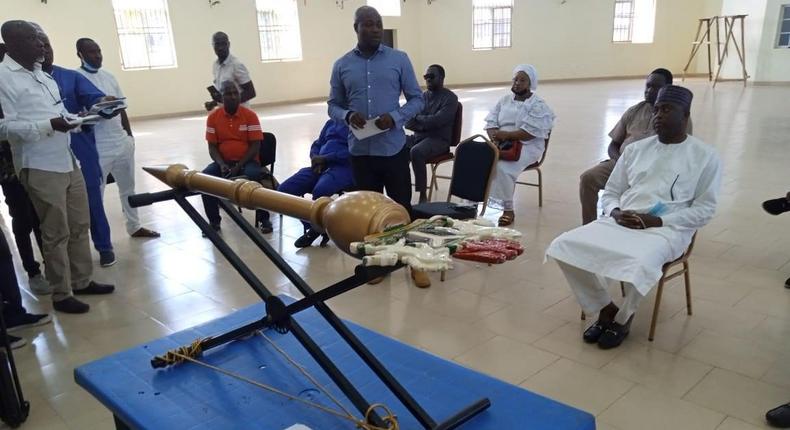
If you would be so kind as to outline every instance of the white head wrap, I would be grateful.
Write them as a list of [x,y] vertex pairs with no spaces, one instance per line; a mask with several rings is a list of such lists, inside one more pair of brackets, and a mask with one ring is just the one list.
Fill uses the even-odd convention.
[[520,72],[524,72],[529,77],[530,81],[530,90],[534,92],[537,88],[538,82],[538,77],[536,69],[531,65],[526,64],[522,64],[515,67],[513,71],[513,78]]

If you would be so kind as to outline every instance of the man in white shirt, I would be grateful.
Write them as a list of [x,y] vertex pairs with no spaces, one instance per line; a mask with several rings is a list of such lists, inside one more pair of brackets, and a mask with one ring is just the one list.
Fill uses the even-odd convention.
[[213,110],[217,105],[222,103],[221,91],[220,87],[223,82],[228,81],[234,81],[240,89],[240,99],[242,106],[249,108],[249,100],[256,96],[256,92],[248,70],[244,64],[236,57],[230,54],[230,42],[227,34],[223,32],[216,32],[212,37],[212,45],[217,58],[213,65],[213,89],[209,87],[212,99],[204,104],[207,111]]
[[[134,151],[135,147],[134,140],[125,108],[119,115],[99,123],[94,127],[94,131],[99,160],[103,177],[101,189],[103,200],[103,193],[109,174],[113,176],[118,186],[121,203],[126,222],[127,233],[133,238],[153,238],[160,237],[159,233],[143,227],[140,222],[138,209],[131,207],[127,198],[135,193]],[[114,76],[101,67],[103,59],[100,48],[96,42],[87,38],[82,38],[77,41],[76,45],[78,57],[82,60],[81,68],[77,70],[106,95],[120,99],[124,98],[123,92]]]
[[53,288],[52,298],[54,310],[69,313],[86,313],[90,306],[74,298],[72,294],[108,294],[114,290],[114,286],[91,282],[92,268],[89,240],[89,214],[85,182],[69,146],[69,131],[76,127],[63,118],[67,113],[55,80],[41,70],[40,64],[44,59],[44,45],[34,27],[26,21],[7,21],[0,30],[8,52],[0,66],[0,102],[6,118],[0,123],[0,138],[8,137],[19,179],[29,194],[41,223],[46,276]]
[[[584,342],[595,343],[603,349],[618,347],[629,333],[631,321],[639,303],[660,280],[662,265],[679,257],[687,250],[695,232],[711,221],[716,209],[721,174],[720,160],[714,149],[686,133],[693,93],[682,87],[670,85],[660,89],[654,108],[655,135],[630,144],[619,158],[607,183],[602,198],[602,206],[608,216],[562,234],[551,243],[546,255],[557,261],[585,313],[592,315],[598,313],[598,319],[583,335]],[[608,280],[622,281],[626,284],[624,301],[620,307],[614,304],[607,290]]]

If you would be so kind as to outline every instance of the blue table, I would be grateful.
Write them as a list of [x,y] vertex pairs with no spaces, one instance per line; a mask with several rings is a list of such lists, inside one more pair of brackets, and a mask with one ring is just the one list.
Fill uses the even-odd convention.
[[[251,429],[280,430],[299,423],[316,430],[355,429],[351,423],[194,364],[186,363],[167,369],[153,370],[149,364],[151,358],[175,347],[191,343],[196,338],[219,334],[262,317],[266,310],[261,302],[225,317],[92,362],[75,369],[75,381],[98,399],[114,414],[121,427],[145,429]],[[595,430],[595,420],[592,415],[437,357],[349,322],[351,329],[387,367],[438,422],[476,400],[486,396],[493,402],[491,407],[465,424],[461,429],[510,429]],[[235,341],[207,352],[201,360],[322,404],[331,405],[330,401],[303,376],[293,369],[279,353],[259,335],[240,341]],[[384,403],[396,413],[404,430],[416,430],[421,428],[415,420],[315,310],[311,309],[295,315],[298,321],[370,402]],[[322,383],[352,411],[357,412],[291,334],[282,335],[270,330],[265,333]]]

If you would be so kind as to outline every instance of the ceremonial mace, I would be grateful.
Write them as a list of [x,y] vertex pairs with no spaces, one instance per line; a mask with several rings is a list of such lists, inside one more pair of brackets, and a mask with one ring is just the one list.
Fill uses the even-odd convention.
[[195,191],[226,199],[245,208],[252,209],[265,209],[304,220],[325,231],[338,248],[353,256],[358,256],[350,250],[350,243],[363,241],[365,236],[381,232],[390,227],[410,223],[410,216],[405,208],[382,194],[368,191],[355,191],[346,193],[334,199],[322,197],[314,201],[265,188],[258,182],[239,179],[233,181],[205,174],[192,170],[181,164],[175,164],[165,167],[143,167],[144,170],[173,188]]
[[[487,398],[476,400],[441,422],[436,422],[371,352],[326,305],[325,301],[357,287],[371,279],[391,272],[403,266],[380,267],[357,265],[354,275],[317,292],[313,291],[229,203],[221,200],[220,205],[236,223],[306,297],[288,305],[269,292],[251,271],[185,199],[187,195],[198,192],[224,199],[249,209],[266,209],[311,222],[314,226],[325,231],[332,241],[342,250],[352,256],[362,258],[351,249],[351,243],[364,241],[366,236],[409,223],[410,217],[406,209],[380,193],[365,191],[348,192],[335,199],[323,197],[314,201],[267,189],[257,182],[240,179],[232,180],[211,176],[192,170],[180,164],[144,168],[144,170],[174,189],[162,192],[130,196],[130,202],[133,207],[141,206],[167,200],[175,200],[202,230],[266,304],[266,317],[218,336],[203,339],[152,359],[150,364],[157,369],[182,361],[177,356],[199,356],[206,350],[270,327],[282,333],[290,331],[346,395],[361,413],[365,414],[370,405],[346,377],[292,317],[296,313],[312,307],[316,309],[415,417],[425,429],[444,430],[456,428],[491,405]],[[376,425],[383,425],[382,419],[375,412],[369,417]]]

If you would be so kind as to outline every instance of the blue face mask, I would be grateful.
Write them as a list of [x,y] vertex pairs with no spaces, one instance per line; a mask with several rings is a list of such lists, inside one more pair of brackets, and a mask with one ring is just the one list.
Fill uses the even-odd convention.
[[81,59],[81,67],[85,70],[91,73],[97,73],[99,69],[99,68],[94,67],[88,63],[83,59],[82,61]]

